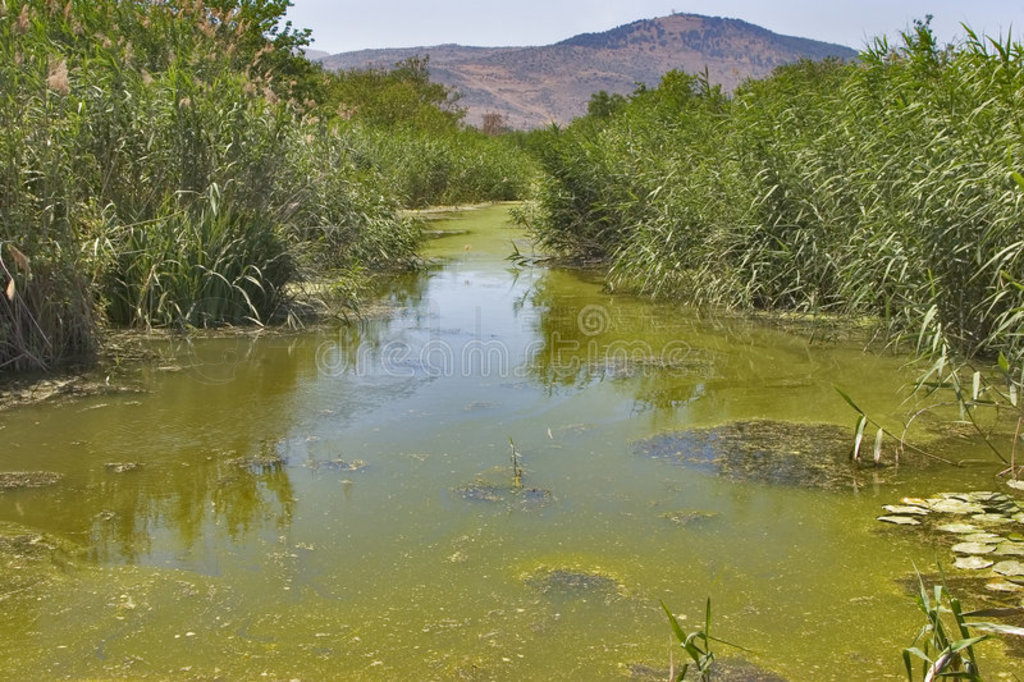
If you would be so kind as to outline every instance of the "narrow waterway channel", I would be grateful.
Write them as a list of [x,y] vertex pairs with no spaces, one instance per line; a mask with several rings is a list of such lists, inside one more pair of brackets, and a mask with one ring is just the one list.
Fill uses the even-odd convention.
[[[508,222],[506,205],[461,212],[433,226],[445,232],[425,248],[436,267],[390,281],[383,295],[393,310],[382,317],[316,332],[158,342],[154,348],[165,360],[122,372],[114,380],[136,390],[0,411],[0,471],[56,471],[61,480],[44,487],[0,491],[5,571],[0,617],[0,675],[6,679],[143,677],[194,679],[666,679],[670,632],[660,600],[697,628],[708,595],[713,599],[715,634],[751,650],[718,653],[793,681],[902,678],[901,653],[924,623],[900,578],[951,560],[946,548],[876,521],[882,505],[943,490],[992,487],[993,466],[891,470],[804,486],[815,469],[730,470],[711,455],[683,467],[644,440],[684,430],[742,423],[835,424],[852,434],[855,416],[832,387],[840,386],[875,416],[896,423],[907,407],[897,401],[910,377],[902,358],[866,353],[862,343],[736,320],[705,321],[668,306],[605,292],[596,274],[509,262],[513,240],[527,253],[529,244]],[[980,650],[990,673],[1014,668],[997,641]],[[717,432],[701,432],[700,447],[713,451]],[[515,487],[513,466],[521,467],[521,490]],[[800,440],[797,426],[778,437]]]

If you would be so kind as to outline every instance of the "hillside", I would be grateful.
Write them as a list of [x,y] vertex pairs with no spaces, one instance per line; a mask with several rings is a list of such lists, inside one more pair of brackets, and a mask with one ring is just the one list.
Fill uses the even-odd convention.
[[637,83],[655,85],[666,71],[678,69],[693,73],[707,68],[712,81],[730,90],[749,77],[763,77],[779,65],[805,58],[818,59],[830,56],[852,59],[857,53],[849,47],[777,34],[741,20],[686,14],[676,14],[666,17],[636,21],[604,32],[581,34],[549,46],[488,48],[453,45],[344,52],[319,59],[328,68],[386,67],[412,56],[429,56],[432,78],[461,91],[468,122],[478,125],[484,113],[499,112],[513,128],[530,128],[554,122],[564,123],[585,112],[590,95],[601,90],[625,95],[634,90]]

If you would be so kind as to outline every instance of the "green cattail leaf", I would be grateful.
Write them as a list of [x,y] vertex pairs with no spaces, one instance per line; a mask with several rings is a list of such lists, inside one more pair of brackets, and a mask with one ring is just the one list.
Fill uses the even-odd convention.
[[913,679],[913,662],[911,658],[912,653],[915,653],[910,650],[904,650],[902,654],[907,674],[908,679]]
[[[953,642],[949,645],[949,649],[950,653],[955,653],[968,648],[989,638],[987,635],[984,635]],[[1004,626],[1006,628],[1010,630],[1011,626]],[[1004,631],[1004,634],[1009,634],[1008,632]],[[976,627],[982,624],[975,624]],[[978,629],[986,629],[984,628],[978,627]]]
[[981,390],[981,375],[980,371],[975,371],[972,378],[972,400],[977,401],[979,397]]
[[874,463],[877,464],[881,461],[882,445],[884,432],[882,428],[878,428],[874,442],[873,459]]
[[984,609],[967,612],[961,614],[964,618],[971,617],[1012,617],[1024,615],[1024,608],[1020,607],[1008,607],[1006,608],[994,608]]
[[[1011,635],[1019,637],[1024,637],[1024,628],[1000,623],[976,622],[965,623],[971,629],[1005,635]],[[984,638],[984,637],[975,638],[976,642]]]
[[834,388],[844,400],[848,404],[857,412],[862,415],[865,413],[861,410],[847,394],[839,388],[834,386]]
[[681,627],[676,618],[664,602],[662,600],[661,604],[669,619],[673,631],[680,643],[684,642],[687,638],[686,634]]

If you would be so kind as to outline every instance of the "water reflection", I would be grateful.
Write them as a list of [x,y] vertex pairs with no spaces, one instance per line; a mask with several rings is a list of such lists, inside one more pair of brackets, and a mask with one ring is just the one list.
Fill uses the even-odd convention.
[[535,324],[540,343],[529,364],[531,373],[551,391],[561,388],[581,389],[596,382],[612,382],[633,399],[635,412],[675,409],[701,398],[706,384],[716,373],[716,351],[700,345],[696,329],[677,318],[659,316],[657,308],[649,304],[603,294],[595,286],[588,287],[570,273],[552,269],[535,284],[531,296],[533,306],[541,311]]
[[[89,544],[97,561],[161,562],[213,570],[217,552],[202,548],[211,539],[241,546],[258,533],[283,531],[294,522],[297,473],[328,471],[352,446],[346,430],[355,430],[366,443],[380,440],[374,429],[435,428],[439,422],[486,431],[488,422],[506,419],[511,410],[543,408],[545,396],[578,394],[599,383],[607,390],[595,402],[622,416],[652,413],[677,422],[690,415],[729,419],[741,392],[746,405],[760,390],[771,405],[802,401],[809,391],[832,390],[812,375],[828,357],[810,354],[807,342],[738,323],[708,323],[669,307],[602,292],[600,285],[577,272],[542,268],[514,269],[502,260],[507,244],[490,233],[469,260],[417,274],[402,274],[377,283],[387,304],[383,313],[314,333],[217,336],[153,344],[163,357],[139,377],[154,394],[93,400],[61,414],[60,442],[49,444],[47,466],[68,475],[63,494],[16,508],[13,495],[0,498],[0,517],[58,530]],[[7,431],[13,441],[39,442],[29,420]],[[429,438],[450,442],[458,433],[430,433]],[[464,405],[488,405],[487,414],[461,410]],[[24,470],[43,466],[26,453]],[[142,464],[124,471],[107,464]],[[508,436],[489,434],[496,443]]]
[[[220,528],[229,539],[239,543],[262,524],[288,525],[293,512],[294,496],[288,472],[277,455],[278,444],[294,421],[292,397],[302,375],[313,366],[310,346],[288,337],[266,338],[237,336],[175,342],[162,347],[160,361],[138,371],[129,381],[155,392],[90,398],[70,407],[39,406],[12,414],[4,429],[8,444],[5,468],[46,469],[63,472],[64,480],[54,495],[30,495],[30,490],[0,497],[0,517],[63,534],[88,546],[93,558],[100,561],[136,563],[150,559],[156,550],[166,553],[161,562],[189,564],[195,549]],[[249,466],[251,462],[273,462],[275,466]],[[33,418],[36,414],[47,415],[47,422]]]

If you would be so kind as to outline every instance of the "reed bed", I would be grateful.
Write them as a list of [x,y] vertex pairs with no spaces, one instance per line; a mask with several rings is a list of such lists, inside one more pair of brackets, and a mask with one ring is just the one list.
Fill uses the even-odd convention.
[[371,166],[390,180],[405,206],[412,208],[421,208],[434,205],[453,205],[485,201],[508,201],[526,196],[536,166],[528,154],[505,138],[488,136],[474,129],[458,129],[427,135],[412,129],[380,131],[362,139],[363,151]]
[[936,338],[961,357],[996,357],[1001,351],[1016,368],[1023,360],[1024,287],[1020,282],[1024,243],[1024,47],[1010,39],[992,40],[969,32],[957,45],[938,46],[926,22],[920,22],[895,45],[879,39],[854,63],[804,62],[780,68],[768,79],[748,82],[728,97],[698,76],[670,73],[658,88],[638,90],[623,106],[581,119],[564,130],[547,130],[538,144],[545,173],[531,226],[543,244],[564,254],[607,258],[615,285],[704,307],[821,312],[878,318],[895,339],[908,338],[937,346]]
[[[68,360],[88,359],[97,348],[97,330],[105,325],[198,327],[272,322],[287,308],[287,284],[301,278],[406,266],[413,262],[420,231],[399,212],[404,205],[511,198],[524,188],[527,163],[509,156],[498,143],[460,127],[443,88],[430,83],[421,63],[364,81],[325,72],[300,56],[310,36],[282,21],[286,3],[185,0],[128,3],[112,0],[0,0],[0,351],[0,372],[50,368]],[[426,98],[405,115],[416,120],[382,123],[351,115],[353,107],[338,99],[418,97],[422,93],[441,93],[443,102]],[[444,132],[417,125],[419,119],[445,123]],[[377,90],[359,93],[340,86],[346,82]]]

